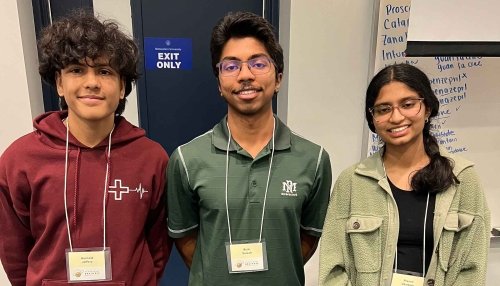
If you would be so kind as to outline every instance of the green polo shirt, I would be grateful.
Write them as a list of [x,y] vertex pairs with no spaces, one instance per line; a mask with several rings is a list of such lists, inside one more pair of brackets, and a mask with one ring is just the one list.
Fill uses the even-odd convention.
[[[321,147],[291,132],[288,127],[276,117],[275,148],[265,209],[262,238],[266,241],[268,265],[268,271],[244,273],[229,274],[225,246],[229,239],[225,199],[226,154],[228,138],[227,119],[225,118],[208,132],[177,148],[171,156],[168,167],[168,227],[170,236],[177,238],[185,236],[193,230],[198,230],[198,237],[189,278],[189,285],[304,285],[303,259],[301,252],[300,230],[314,236],[320,237],[329,199],[332,178],[330,160],[327,152]],[[254,159],[232,139],[229,149],[228,188],[228,202],[232,241],[258,240],[260,231],[262,212],[272,148],[272,140]]]

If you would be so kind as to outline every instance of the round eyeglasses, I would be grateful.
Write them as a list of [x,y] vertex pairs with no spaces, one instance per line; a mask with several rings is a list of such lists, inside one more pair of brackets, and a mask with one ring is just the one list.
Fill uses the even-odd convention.
[[220,75],[226,77],[233,77],[238,76],[241,70],[244,62],[246,63],[250,71],[255,75],[259,75],[267,73],[270,71],[273,65],[273,61],[266,56],[258,56],[260,57],[253,58],[246,61],[236,60],[230,59],[226,59],[216,64],[216,68],[218,68]]
[[420,112],[422,104],[423,98],[415,98],[411,99],[407,99],[400,103],[396,105],[382,104],[369,108],[369,111],[372,115],[375,121],[379,122],[383,122],[389,120],[393,113],[395,108],[397,108],[400,114],[406,117],[412,117],[416,115]]

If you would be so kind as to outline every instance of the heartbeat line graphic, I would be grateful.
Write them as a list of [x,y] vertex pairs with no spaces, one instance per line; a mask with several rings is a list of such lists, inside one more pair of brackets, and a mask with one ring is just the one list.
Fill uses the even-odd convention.
[[143,194],[149,192],[143,188],[142,189],[142,184],[140,183],[138,187],[138,189],[137,187],[134,191],[140,194],[140,199],[142,199]]
[[148,191],[142,187],[142,186],[141,182],[138,187],[134,189],[131,189],[127,186],[123,186],[122,183],[121,179],[115,179],[112,186],[109,186],[108,193],[113,193],[114,195],[114,199],[117,200],[121,201],[123,197],[123,194],[128,194],[132,191],[133,192],[139,193],[141,200],[145,193],[148,193]]

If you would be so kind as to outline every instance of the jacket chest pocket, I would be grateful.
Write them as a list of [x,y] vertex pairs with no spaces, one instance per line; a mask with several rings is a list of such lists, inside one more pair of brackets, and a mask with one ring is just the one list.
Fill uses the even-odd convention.
[[350,239],[353,251],[355,268],[359,272],[377,272],[380,270],[382,257],[381,250],[381,232],[380,228],[384,219],[379,217],[357,216],[353,216],[348,219],[346,229]]
[[448,271],[448,268],[452,266],[457,260],[458,256],[464,248],[467,249],[470,245],[469,239],[466,239],[467,234],[471,231],[471,226],[474,219],[473,215],[462,213],[453,212],[447,214],[447,215],[441,237],[439,243],[439,259],[440,265],[443,271]]

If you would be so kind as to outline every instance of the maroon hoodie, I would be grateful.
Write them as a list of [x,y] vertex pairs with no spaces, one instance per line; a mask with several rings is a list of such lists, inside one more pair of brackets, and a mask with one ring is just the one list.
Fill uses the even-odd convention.
[[[66,128],[61,120],[68,115],[64,112],[50,112],[37,117],[34,122],[35,130],[15,141],[0,157],[0,258],[12,285],[67,285],[65,250],[69,245],[64,204],[64,180]],[[165,174],[168,156],[160,145],[145,137],[145,131],[134,126],[121,117],[117,117],[112,137],[108,187],[106,202],[106,246],[111,249],[112,281],[84,285],[157,285],[162,274],[172,246],[166,232],[165,187]],[[94,148],[85,147],[70,134],[67,185],[67,205],[73,248],[103,247],[103,213],[102,206],[106,169],[107,138]]]

